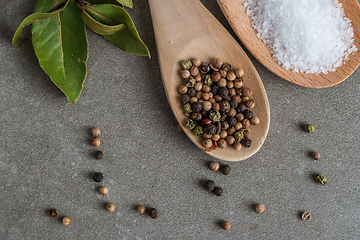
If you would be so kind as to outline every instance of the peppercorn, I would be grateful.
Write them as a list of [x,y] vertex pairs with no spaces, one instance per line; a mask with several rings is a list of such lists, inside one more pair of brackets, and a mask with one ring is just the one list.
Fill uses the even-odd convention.
[[146,209],[144,206],[141,205],[137,207],[137,209],[138,213],[142,214],[145,213]]
[[223,194],[223,189],[220,187],[215,187],[213,191],[213,193],[217,196],[222,196]]
[[211,86],[213,83],[212,78],[211,80],[211,76],[212,75],[208,74],[204,77],[204,84]]
[[211,91],[214,95],[218,94],[218,92],[220,88],[218,85],[214,85],[211,87]]
[[[211,136],[210,134],[210,138],[204,139],[203,144],[204,148],[209,149],[211,149],[213,145],[213,143],[211,139],[210,140]],[[206,135],[204,132],[203,137]]]
[[251,99],[248,97],[243,96],[241,97],[242,101],[242,103],[243,101],[246,106],[246,102]]
[[244,74],[244,70],[242,69],[237,69],[235,72],[236,76],[239,78],[241,78]]
[[201,120],[202,118],[202,114],[198,112],[193,112],[191,115],[191,119],[197,122]]
[[214,71],[211,75],[211,78],[213,82],[219,82],[221,78],[221,74],[218,72]]
[[246,105],[242,103],[241,104],[240,103],[236,109],[238,113],[242,113],[246,110],[248,109]]
[[230,103],[227,101],[224,101],[220,102],[220,110],[226,112],[228,112],[230,109]]
[[211,139],[212,137],[212,135],[211,134],[203,133],[202,137],[205,139]]
[[224,148],[228,145],[227,144],[226,140],[221,138],[221,139],[218,140],[218,143],[217,143],[220,148]]
[[248,88],[244,88],[242,92],[243,94],[243,96],[248,97],[249,97],[253,95],[253,93],[252,89]]
[[201,60],[197,58],[196,58],[192,60],[192,65],[197,66],[195,67],[199,67],[201,63]]
[[229,127],[234,127],[236,125],[237,121],[238,120],[234,117],[231,117],[227,118],[227,120],[228,124],[229,122]]
[[222,173],[225,175],[229,175],[231,171],[231,167],[228,165],[223,165],[221,168]]
[[237,112],[234,108],[230,108],[227,114],[229,115],[227,116],[234,118],[236,116]]
[[227,131],[225,130],[221,130],[219,134],[219,135],[221,139],[225,139],[228,135]]
[[151,208],[149,211],[149,213],[150,217],[154,219],[158,218],[159,214],[158,210],[154,208]]
[[209,114],[210,119],[215,122],[216,122],[221,120],[221,113],[219,111],[215,110],[211,110]]
[[199,72],[199,70],[196,66],[192,66],[189,71],[189,72],[191,75],[192,76],[197,76]]
[[196,126],[196,122],[194,120],[190,119],[188,119],[186,125],[187,128],[192,129]]
[[204,85],[200,82],[197,82],[194,87],[195,90],[197,91],[201,91],[203,86]]
[[112,203],[108,203],[106,206],[106,210],[109,212],[114,212],[115,210],[115,205]]
[[221,225],[221,227],[225,230],[229,230],[231,226],[229,222],[227,221],[223,221]]
[[216,142],[220,139],[220,135],[219,134],[216,134],[212,135],[212,138],[210,138]]
[[234,81],[234,86],[237,90],[238,89],[242,88],[243,84],[243,80],[240,76],[240,78],[236,78]]
[[207,101],[211,98],[210,97],[209,93],[205,92],[203,92],[201,96],[201,100],[202,99],[206,101]]
[[191,97],[195,97],[197,93],[197,92],[194,87],[189,87],[191,88],[188,88],[187,94]]
[[227,63],[223,63],[222,67],[220,68],[228,72],[231,68],[231,64]]
[[250,132],[251,131],[245,130],[244,130],[244,137],[250,139],[250,135],[251,137]]
[[196,126],[193,130],[194,134],[197,136],[202,136],[204,132],[203,131],[203,127],[199,126]]
[[189,88],[193,88],[195,86],[196,82],[197,81],[193,78],[187,78],[184,82],[185,86]]
[[304,127],[304,130],[309,133],[313,133],[315,130],[315,129],[314,125],[310,124],[306,124]]
[[247,107],[250,108],[250,109],[255,107],[255,101],[252,99],[251,99],[247,101],[246,104]]
[[103,157],[103,152],[102,151],[98,151],[95,153],[95,157],[97,160],[101,160]]
[[190,104],[194,104],[192,103],[198,102],[198,98],[196,97],[191,97],[190,100]]
[[236,117],[237,121],[241,122],[245,117],[244,116],[242,113],[237,113],[235,117]]
[[219,163],[215,162],[211,162],[209,166],[212,171],[215,171],[219,170],[220,166]]
[[190,77],[190,71],[186,69],[182,69],[184,70],[180,70],[180,74],[182,78],[186,79]]
[[200,74],[199,74],[195,76],[194,75],[194,79],[197,81],[195,82],[201,82],[202,78]]
[[189,114],[190,113],[192,112],[191,105],[190,103],[186,103],[184,106],[184,112]]
[[202,74],[206,74],[210,72],[210,68],[209,64],[205,63],[201,63],[199,67],[199,69]]
[[222,59],[218,58],[217,58],[215,59],[214,60],[213,64],[216,68],[220,69],[222,67],[223,63]]
[[201,126],[205,127],[203,126],[205,126],[212,123],[211,119],[207,118],[203,118],[201,121],[200,125],[201,123]]
[[251,140],[247,138],[243,138],[240,142],[245,148],[249,148],[251,145]]
[[62,220],[63,225],[67,226],[70,225],[70,224],[72,220],[68,217],[64,217]]
[[319,184],[324,185],[327,181],[327,179],[325,175],[321,174],[319,174],[316,178],[316,180]]
[[48,212],[48,214],[49,216],[54,218],[58,216],[58,213],[56,209],[50,209]]
[[91,135],[92,133],[93,137],[97,138],[100,137],[101,133],[100,129],[98,128],[94,128],[91,130]]
[[234,88],[233,90],[234,84],[232,81],[228,80],[226,84],[226,86],[229,90],[229,96],[231,97],[235,95],[236,94],[236,90]]
[[95,138],[91,140],[90,144],[94,147],[98,147],[100,144],[100,139],[96,138]]
[[234,81],[236,77],[235,72],[231,71],[228,71],[227,76],[227,80],[232,81]]
[[100,172],[95,172],[93,175],[93,180],[96,182],[101,182],[103,179],[103,174]]
[[184,106],[187,102],[188,104],[190,100],[190,96],[186,94],[185,94],[181,96],[181,101]]
[[240,131],[242,130],[238,131],[234,133],[234,137],[236,142],[241,142],[244,137],[244,131]]
[[260,122],[260,118],[256,117],[254,117],[250,119],[250,123],[253,125],[258,125]]
[[229,123],[225,121],[223,122],[221,122],[221,129],[226,130],[229,128]]
[[249,119],[245,119],[241,122],[244,128],[248,128],[251,124]]
[[235,150],[241,150],[242,146],[241,143],[237,142],[234,142],[233,146]]
[[183,69],[190,69],[192,66],[192,62],[187,60],[185,60],[181,62],[181,65]]
[[205,189],[209,191],[213,191],[215,189],[215,185],[214,181],[210,180],[206,181],[204,185]]
[[218,94],[222,97],[224,98],[225,97],[229,95],[229,90],[225,87],[220,87]]
[[104,186],[103,186],[99,188],[99,192],[103,195],[107,195],[108,191],[108,188]]
[[251,110],[247,109],[243,111],[244,118],[249,119],[249,120],[253,118],[253,112]]
[[313,152],[312,155],[313,159],[318,160],[319,160],[320,156],[320,153],[318,152]]
[[255,209],[257,212],[261,214],[265,212],[265,206],[261,204],[258,204]]
[[302,220],[305,221],[309,221],[311,218],[311,214],[308,212],[304,212],[302,215]]
[[232,136],[227,136],[226,139],[227,145],[233,145],[235,141],[235,138]]
[[213,124],[207,124],[204,128],[204,133],[206,133],[212,135],[216,133],[217,131],[217,129],[215,125]]
[[234,126],[236,130],[239,130],[243,128],[243,126],[241,122],[236,122],[235,126]]
[[199,113],[202,109],[202,104],[200,102],[196,102],[192,104],[191,107],[192,111],[195,112]]
[[230,135],[231,136],[232,134],[233,136],[236,131],[235,127],[229,127],[227,130],[228,135]]

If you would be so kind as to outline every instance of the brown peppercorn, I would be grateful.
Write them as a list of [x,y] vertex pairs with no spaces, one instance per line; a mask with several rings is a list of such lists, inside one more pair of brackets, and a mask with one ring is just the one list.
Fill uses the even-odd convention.
[[96,138],[95,138],[90,141],[92,142],[90,142],[93,147],[98,147],[100,144],[100,139]]
[[201,82],[202,78],[200,74],[199,74],[195,76],[194,75],[194,79],[197,81],[195,82]]
[[115,205],[112,203],[108,203],[106,206],[106,210],[109,212],[114,212],[115,210]]
[[234,88],[238,89],[242,88],[243,84],[243,80],[240,78],[238,78],[234,80]]
[[183,85],[179,87],[178,92],[181,94],[186,94],[188,90],[188,89],[189,88],[184,85]]
[[243,91],[243,96],[248,97],[249,97],[253,95],[253,93],[252,89],[248,88],[244,88]]
[[58,216],[58,213],[56,209],[50,209],[48,212],[48,214],[49,216],[54,218]]
[[223,165],[221,168],[222,173],[225,175],[229,175],[231,171],[231,167],[228,165]]
[[227,74],[227,78],[226,76],[227,80],[232,81],[234,81],[236,77],[235,72],[231,71],[230,70]]
[[220,69],[219,72],[220,73],[222,78],[226,78],[227,74],[227,71],[226,71],[222,69]]
[[234,83],[231,81],[227,81],[226,87],[229,89],[229,94],[230,94],[230,90],[233,89],[233,91],[232,95],[230,95],[231,97],[236,94],[236,90],[232,88],[234,87]]
[[159,214],[158,210],[154,208],[151,208],[149,211],[149,213],[150,217],[154,219],[158,218]]
[[210,169],[213,171],[218,171],[220,167],[219,163],[215,162],[211,162],[209,165]]
[[[246,103],[249,99],[250,101],[250,98],[248,97],[243,96],[241,97],[242,101],[242,102]],[[245,104],[245,105],[246,105],[247,104]]]
[[257,212],[261,214],[265,212],[265,206],[261,204],[258,204],[255,209]]
[[229,128],[229,123],[225,121],[221,123],[221,129],[226,130]]
[[244,138],[250,139],[250,135],[251,137],[250,132],[251,131],[246,131],[248,130],[244,131]]
[[312,153],[312,156],[314,160],[319,160],[320,156],[320,153],[315,151],[315,152]]
[[203,133],[202,137],[205,139],[211,139],[212,138],[212,134],[204,133]]
[[226,139],[227,144],[229,145],[233,145],[235,141],[235,138],[232,136],[227,136]]
[[215,187],[213,191],[213,193],[217,196],[222,196],[223,194],[223,189],[220,187]]
[[220,148],[225,148],[227,145],[227,143],[225,139],[219,139],[217,143]]
[[242,146],[240,142],[236,142],[236,140],[233,145],[234,149],[237,150],[241,150]]
[[221,78],[217,83],[218,86],[221,87],[226,87],[227,81],[225,78]]
[[228,132],[227,131],[223,129],[223,130],[220,131],[219,135],[221,139],[225,139],[228,135]]
[[200,121],[202,118],[202,114],[198,112],[195,112],[191,113],[191,119],[195,121]]
[[241,122],[236,122],[235,126],[234,126],[236,130],[239,130],[243,128],[243,126]]
[[220,105],[216,102],[212,104],[213,111],[214,110],[219,111],[220,109]]
[[198,98],[196,97],[191,97],[189,102],[192,104],[196,102],[198,102]]
[[227,130],[228,135],[230,135],[230,136],[234,134],[236,131],[235,127],[229,127]]
[[232,108],[228,111],[227,115],[228,113],[228,116],[233,117],[235,117],[237,113],[237,111],[233,108]]
[[204,84],[202,88],[202,91],[207,93],[211,91],[211,87],[209,85],[205,84]]
[[186,79],[190,77],[190,71],[186,69],[182,69],[184,70],[180,70],[180,74],[182,78]]
[[192,64],[197,67],[199,67],[201,64],[201,60],[197,58],[192,60]]
[[64,217],[62,220],[63,225],[67,226],[70,225],[70,224],[72,220],[68,217]]
[[216,134],[212,135],[211,139],[215,141],[218,141],[220,139],[220,135],[219,134]]
[[211,78],[213,82],[219,82],[221,78],[221,74],[218,72],[214,71],[211,75]]
[[251,140],[247,138],[243,138],[240,142],[244,147],[249,148],[251,145],[252,140],[251,142]]
[[240,78],[243,77],[244,73],[244,70],[242,69],[238,69],[235,71],[236,77]]
[[221,225],[221,227],[225,230],[229,230],[231,226],[229,222],[227,221],[223,221]]
[[99,190],[100,194],[105,195],[107,195],[108,191],[108,188],[104,186],[100,187]]
[[236,95],[236,90],[233,88],[229,88],[228,84],[227,86],[229,89],[229,95],[231,98]]
[[203,147],[207,149],[211,149],[213,145],[212,140],[210,139],[204,139],[203,143]]
[[231,68],[231,64],[229,63],[223,63],[222,67],[220,68],[228,72],[228,70],[229,72]]
[[210,98],[209,93],[205,92],[203,94],[202,92],[202,97],[201,98],[206,101],[208,101]]
[[101,151],[97,151],[95,154],[95,158],[98,160],[102,160],[103,156],[103,152]]
[[254,108],[255,106],[255,101],[252,99],[249,100],[245,103],[248,108]]
[[138,213],[142,214],[145,213],[146,209],[145,207],[140,205],[140,206],[137,207],[137,209]]
[[214,99],[218,102],[221,102],[222,101],[222,97],[221,96],[217,94],[218,95],[214,95]]
[[311,218],[311,214],[308,212],[304,212],[302,215],[302,220],[305,221],[309,221]]
[[214,66],[219,69],[222,67],[223,63],[222,59],[218,58],[216,58],[213,63]]
[[92,136],[96,138],[100,137],[101,133],[100,129],[98,128],[93,128],[91,131]]
[[260,118],[256,117],[254,117],[250,119],[250,123],[253,125],[258,125],[260,122]]
[[251,124],[249,119],[244,119],[242,122],[243,127],[248,128]]
[[240,95],[235,95],[232,97],[232,101],[233,101],[239,104],[242,102],[241,97]]
[[192,76],[197,76],[199,74],[199,70],[196,66],[192,66],[189,71]]
[[197,82],[194,87],[195,90],[197,91],[201,91],[202,89],[203,84],[201,82]]
[[208,111],[210,111],[212,108],[212,103],[210,101],[207,101],[203,102],[203,110]]

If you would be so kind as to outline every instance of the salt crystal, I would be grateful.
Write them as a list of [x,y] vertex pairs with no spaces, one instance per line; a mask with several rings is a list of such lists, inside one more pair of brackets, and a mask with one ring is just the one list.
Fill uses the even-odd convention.
[[354,35],[350,20],[345,17],[341,4],[336,0],[248,0],[243,3],[247,8],[246,13],[251,17],[252,25],[257,32],[257,36],[266,44],[268,45],[273,58],[278,64],[287,69],[297,72],[314,73],[312,74],[327,73],[333,71],[347,60],[349,55],[357,50],[353,40]]

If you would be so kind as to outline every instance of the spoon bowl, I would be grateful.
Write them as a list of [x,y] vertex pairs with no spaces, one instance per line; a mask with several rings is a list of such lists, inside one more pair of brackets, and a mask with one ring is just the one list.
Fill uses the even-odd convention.
[[[267,96],[262,82],[255,68],[245,53],[237,42],[206,8],[197,0],[178,1],[170,0],[149,0],[150,9],[153,23],[159,61],[164,88],[171,108],[178,122],[188,137],[194,144],[205,152],[217,158],[232,161],[238,161],[248,158],[258,151],[262,145],[266,137],[268,131],[270,120],[270,111]],[[251,147],[237,150],[230,146],[223,149],[218,148],[212,151],[205,150],[202,145],[203,138],[195,136],[191,130],[185,127],[187,118],[184,113],[183,106],[180,100],[180,95],[178,89],[184,82],[179,73],[181,61],[194,59],[197,58],[204,62],[211,62],[216,58],[220,58],[224,61],[232,64],[233,69],[241,68],[245,71],[244,78],[244,86],[251,88],[254,92],[254,99],[256,103],[254,110],[254,116],[258,116],[261,120],[260,124],[255,126],[250,127],[252,143]]]
[[326,74],[308,74],[284,69],[272,58],[269,47],[260,39],[257,36],[256,30],[252,27],[250,17],[246,14],[246,9],[243,4],[247,0],[217,0],[218,3],[229,23],[241,41],[253,56],[266,68],[282,78],[296,84],[307,87],[316,88],[321,88],[333,86],[343,81],[353,73],[360,64],[360,6],[357,0],[339,0],[343,7],[345,16],[351,20],[354,33],[354,43],[358,50],[350,55],[349,56],[349,60],[346,61],[334,71]]

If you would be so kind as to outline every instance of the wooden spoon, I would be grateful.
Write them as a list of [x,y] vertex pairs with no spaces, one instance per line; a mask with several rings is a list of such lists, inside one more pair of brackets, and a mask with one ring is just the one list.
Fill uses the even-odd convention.
[[271,56],[268,46],[259,39],[256,35],[257,33],[252,26],[250,18],[246,13],[246,9],[242,4],[247,0],[217,0],[219,5],[228,21],[235,32],[242,42],[255,58],[263,65],[272,72],[286,80],[305,87],[320,88],[329,87],[337,84],[343,81],[353,73],[360,64],[360,6],[357,0],[339,0],[344,10],[345,16],[351,20],[354,33],[354,43],[358,50],[354,53],[350,55],[348,60],[334,71],[327,74],[315,74],[297,73],[290,70],[286,70],[279,65]]
[[[255,68],[245,53],[237,42],[228,32],[202,4],[197,0],[188,0],[184,1],[172,0],[149,0],[149,2],[155,35],[160,66],[163,82],[168,101],[176,118],[186,134],[193,142],[198,147],[214,157],[225,160],[234,161],[242,160],[251,156],[259,150],[265,139],[268,131],[270,119],[270,113],[268,99],[262,82]],[[181,61],[198,58],[205,62],[212,62],[216,58],[220,58],[225,62],[232,63],[232,69],[237,69],[241,68],[245,70],[244,81],[244,86],[251,88],[254,92],[254,99],[256,103],[254,110],[254,116],[258,116],[261,121],[259,125],[250,127],[252,143],[251,148],[243,148],[240,150],[235,150],[231,145],[223,149],[218,148],[212,151],[203,150],[203,137],[196,137],[192,131],[185,127],[187,118],[184,114],[183,106],[180,100],[180,95],[178,89],[184,82],[180,75],[181,65]]]

